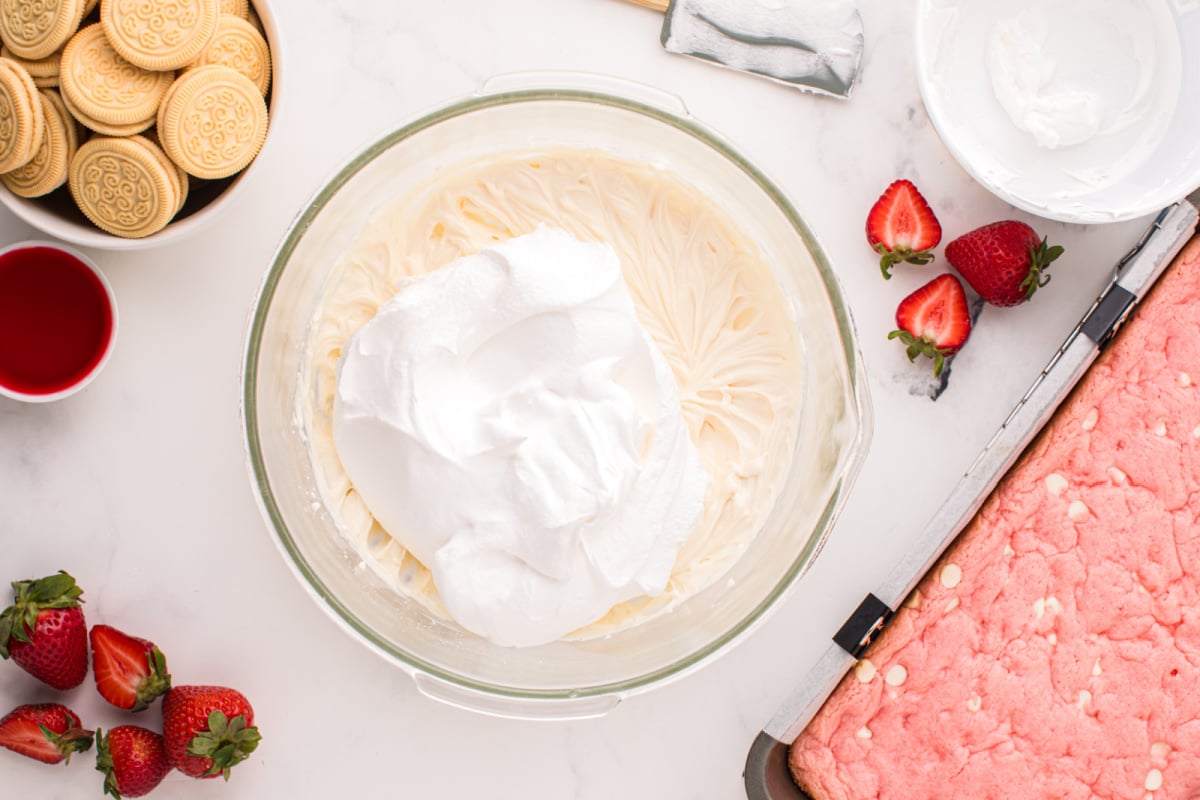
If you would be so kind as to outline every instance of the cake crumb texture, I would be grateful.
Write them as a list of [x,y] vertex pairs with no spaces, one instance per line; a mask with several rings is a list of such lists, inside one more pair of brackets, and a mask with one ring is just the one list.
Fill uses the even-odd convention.
[[[790,750],[789,765],[796,782],[816,800],[936,798],[1170,799],[1200,797],[1200,438],[1200,388],[1180,375],[1200,375],[1200,238],[1190,244],[959,538],[919,585],[920,604],[906,603],[870,650],[871,681],[859,670],[846,678]],[[907,675],[901,683],[885,679],[899,664]],[[955,580],[943,579],[950,564]]]

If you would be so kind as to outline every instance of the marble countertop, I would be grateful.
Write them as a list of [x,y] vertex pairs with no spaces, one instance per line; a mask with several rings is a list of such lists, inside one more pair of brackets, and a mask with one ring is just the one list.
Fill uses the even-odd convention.
[[[1147,220],[1084,228],[1033,219],[993,198],[956,165],[927,120],[913,71],[913,0],[859,0],[866,29],[866,54],[856,94],[848,103],[820,98],[662,52],[657,40],[661,16],[620,0],[428,0],[275,0],[275,14],[284,39],[284,77],[274,133],[239,198],[216,223],[188,241],[144,253],[93,252],[119,297],[121,332],[114,358],[95,384],[67,401],[41,406],[0,402],[0,581],[69,570],[85,586],[88,618],[153,638],[167,651],[176,682],[237,686],[252,700],[264,735],[263,747],[221,787],[172,774],[156,797],[297,798],[366,796],[707,800],[742,797],[741,771],[751,740],[820,654],[840,621],[885,575],[1099,291],[1116,259],[1137,240]],[[551,724],[488,718],[441,705],[420,695],[407,676],[347,637],[311,602],[280,558],[257,509],[246,473],[239,416],[239,378],[246,321],[263,274],[285,229],[312,192],[361,146],[427,109],[475,90],[491,75],[530,70],[588,71],[644,82],[679,96],[694,115],[730,141],[787,191],[835,265],[856,321],[875,408],[871,452],[841,519],[812,570],[762,626],[707,667],[661,689],[627,700],[603,719]],[[1049,286],[1024,307],[984,310],[968,347],[955,359],[949,389],[935,402],[914,392],[927,365],[909,366],[899,345],[886,339],[897,302],[935,272],[903,268],[886,284],[863,237],[864,213],[895,176],[914,179],[938,211],[948,239],[997,218],[1025,219],[1066,249]],[[101,785],[89,754],[57,770],[0,753],[6,786],[12,796],[99,797]],[[55,696],[10,664],[0,664],[0,710]],[[92,728],[126,721],[98,698],[90,680],[65,698]],[[16,241],[34,232],[0,211],[2,242]]]

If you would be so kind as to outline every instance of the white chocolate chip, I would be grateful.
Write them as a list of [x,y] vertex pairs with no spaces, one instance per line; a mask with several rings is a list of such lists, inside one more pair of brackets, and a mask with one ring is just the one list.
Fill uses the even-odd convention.
[[957,608],[960,604],[960,599],[957,597],[953,597],[946,605],[943,613],[949,613]]
[[[1091,675],[1095,676],[1100,676],[1102,673],[1100,658],[1097,658],[1093,666]],[[1153,753],[1153,747],[1152,750]]]
[[982,699],[978,694],[974,694],[967,700],[967,709],[972,712],[978,712],[982,706]]
[[892,686],[900,686],[907,680],[907,669],[902,665],[897,664],[889,669],[885,677],[885,681]]
[[1160,421],[1154,426],[1153,432],[1158,436],[1165,436],[1167,432],[1167,428],[1165,422]]
[[1126,484],[1128,476],[1120,469],[1114,466],[1107,469],[1107,473],[1114,483],[1119,484]]
[[1193,429],[1192,433],[1192,437],[1200,439],[1200,425],[1199,425]]
[[1058,641],[1058,638],[1055,632],[1050,632],[1047,636],[1047,641],[1052,645],[1056,645]]
[[874,678],[877,673],[877,669],[873,663],[868,659],[863,659],[855,666],[855,674],[858,680],[863,683],[868,683]]
[[905,602],[904,607],[912,609],[918,609],[924,596],[919,589],[914,589]]
[[1045,609],[1052,613],[1057,613],[1061,612],[1062,608],[1061,604],[1056,597],[1051,596],[1045,599]]
[[864,739],[871,739],[873,734],[871,730],[865,726],[861,728],[856,732],[857,738]]
[[1192,384],[1191,376],[1185,372],[1180,372],[1177,381],[1179,387],[1186,388]]
[[1045,489],[1052,495],[1059,496],[1065,492],[1069,485],[1067,479],[1057,473],[1050,473],[1044,480]]
[[1098,421],[1099,414],[1098,409],[1092,408],[1085,417],[1082,422],[1082,429],[1085,431],[1089,431],[1095,428]]
[[1015,555],[1015,551],[1010,544],[1006,544],[1004,550],[1004,554],[1007,556],[1011,556]]
[[1071,502],[1068,508],[1068,517],[1073,521],[1080,521],[1087,518],[1090,512],[1088,506],[1081,501],[1076,500]]
[[962,578],[962,569],[956,564],[951,563],[945,565],[941,570],[939,579],[942,585],[947,588],[952,589],[959,585]]
[[1040,619],[1045,613],[1046,602],[1045,598],[1039,598],[1034,601],[1033,608],[1034,618]]
[[1151,745],[1150,750],[1151,758],[1158,760],[1165,760],[1171,751],[1171,746],[1164,742],[1156,742]]
[[1161,771],[1155,768],[1150,770],[1147,774],[1144,785],[1145,789],[1152,792],[1161,789],[1163,782],[1163,776]]
[[1080,691],[1075,705],[1082,710],[1091,701],[1092,697],[1091,692],[1085,689]]

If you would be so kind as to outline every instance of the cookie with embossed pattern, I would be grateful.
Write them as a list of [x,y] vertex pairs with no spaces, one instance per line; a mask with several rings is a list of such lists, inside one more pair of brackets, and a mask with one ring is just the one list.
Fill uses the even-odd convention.
[[148,150],[154,154],[166,170],[176,197],[176,213],[181,210],[186,200],[188,189],[188,175],[180,168],[163,152],[152,129],[144,135],[129,137],[136,141],[141,141],[151,145]]
[[265,36],[265,29],[261,20],[254,7],[251,5],[246,17],[247,21],[251,23],[259,33]]
[[78,32],[63,50],[60,68],[60,81],[63,93],[74,107],[91,119],[110,126],[126,126],[152,119],[156,116],[159,104],[174,80],[174,73],[169,71],[151,71],[133,64],[124,58],[113,48],[100,24],[92,24]]
[[46,58],[33,60],[20,58],[13,53],[6,47],[0,46],[0,57],[7,58],[17,63],[28,72],[39,89],[57,87],[59,83],[59,74],[61,55],[61,51],[56,51]]
[[0,0],[0,38],[7,49],[19,57],[34,60],[45,58],[61,48],[76,30],[82,18],[84,0]]
[[249,19],[251,9],[249,0],[220,0],[220,12],[223,14],[231,14],[245,20]]
[[154,118],[124,125],[113,125],[96,120],[87,115],[75,106],[64,92],[60,97],[71,115],[82,125],[87,129],[106,136],[119,137],[128,136],[140,133],[151,127],[155,122]]
[[209,64],[219,64],[233,68],[250,78],[262,94],[266,96],[271,76],[271,59],[269,47],[262,35],[247,20],[228,14],[222,14],[217,34],[209,45],[188,69]]
[[44,112],[32,79],[19,65],[8,59],[0,58],[0,173],[9,172],[25,164],[33,158],[41,142],[45,123]]
[[173,161],[193,176],[205,179],[217,179],[231,176],[247,166],[257,155],[266,137],[268,125],[268,111],[263,97],[250,79],[233,68],[220,65],[206,65],[188,71],[176,80],[159,108],[157,133],[164,150]]
[[82,212],[97,226],[111,234],[125,238],[140,238],[156,232],[166,226],[177,210],[177,199],[166,167],[150,149],[151,143],[128,138],[94,137],[80,147],[70,165],[68,184],[72,195]]
[[109,40],[118,53],[128,61],[149,70],[172,70],[181,68],[195,60],[216,34],[220,13],[220,0],[117,0],[105,0],[100,7],[101,23]]
[[66,183],[69,163],[77,147],[77,134],[74,120],[70,118],[53,90],[44,90],[39,96],[45,119],[44,131],[41,143],[30,161],[17,169],[0,175],[0,179],[10,191],[19,196],[30,198],[44,196]]
[[80,137],[83,129],[67,108],[58,89],[39,89],[39,94],[53,106],[66,127],[66,131],[69,142],[69,152],[72,158],[82,140]]

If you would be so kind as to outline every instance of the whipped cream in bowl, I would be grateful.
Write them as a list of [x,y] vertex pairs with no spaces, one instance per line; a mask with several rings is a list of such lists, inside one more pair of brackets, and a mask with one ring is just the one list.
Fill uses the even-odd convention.
[[422,692],[466,708],[509,716],[556,718],[602,714],[626,696],[662,685],[705,663],[763,620],[812,561],[828,533],[864,455],[870,420],[852,328],[835,279],[818,245],[782,193],[728,145],[676,111],[597,89],[595,82],[520,88],[465,99],[406,126],[367,149],[317,195],[289,232],[263,285],[247,339],[244,409],[250,470],[266,519],[286,562],[328,615],[365,645],[411,674]]
[[916,23],[918,80],[929,116],[946,146],[968,172],[1002,199],[1042,217],[1082,223],[1117,221],[1147,214],[1179,199],[1200,182],[1200,150],[1195,133],[1200,124],[1200,64],[1195,63],[1200,42],[1200,16],[1172,0],[1017,0],[998,4],[976,0],[919,0]]
[[337,452],[349,478],[375,518],[430,570],[444,605],[456,622],[500,645],[525,646],[548,643],[599,619],[621,601],[664,591],[677,554],[701,515],[708,479],[682,419],[678,388],[669,365],[638,322],[615,252],[608,245],[580,242],[562,230],[539,227],[535,232],[485,249],[435,271],[403,280],[398,292],[351,338],[339,363],[332,424]]

